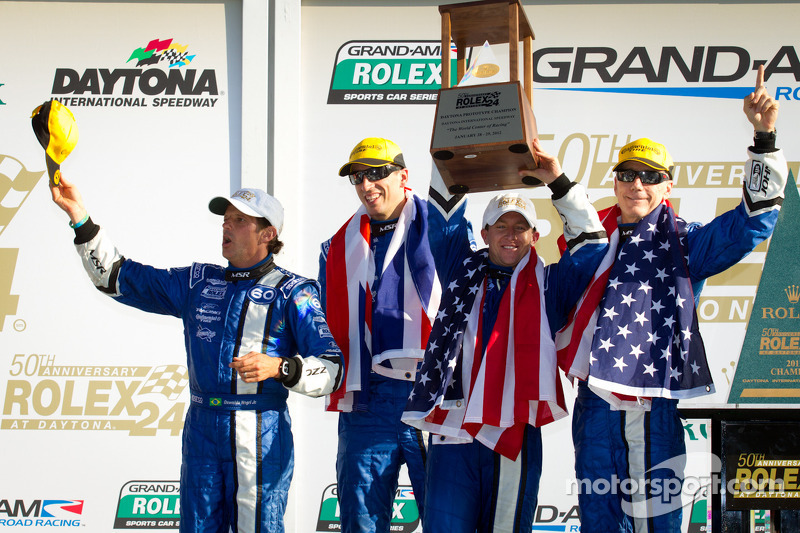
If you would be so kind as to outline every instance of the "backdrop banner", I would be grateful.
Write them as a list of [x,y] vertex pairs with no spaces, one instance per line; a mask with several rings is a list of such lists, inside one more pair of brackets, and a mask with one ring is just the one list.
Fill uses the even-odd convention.
[[[79,185],[93,220],[105,227],[125,256],[159,267],[185,266],[197,261],[220,263],[220,220],[206,209],[210,197],[229,194],[241,148],[241,43],[242,0],[185,2],[0,2],[0,125],[0,448],[0,524],[25,530],[82,528],[83,533],[133,529],[177,529],[181,430],[189,399],[182,324],[173,318],[146,314],[117,304],[91,286],[76,254],[66,216],[51,202],[44,154],[30,127],[30,112],[48,99],[57,98],[74,113],[81,136],[76,148],[61,166],[64,177]],[[739,203],[747,147],[752,144],[752,128],[742,112],[742,98],[753,90],[757,66],[765,64],[767,91],[781,103],[777,143],[784,150],[794,177],[799,171],[800,59],[793,40],[800,4],[547,4],[523,5],[535,34],[533,99],[538,131],[545,150],[558,156],[568,176],[584,185],[598,210],[614,203],[611,168],[622,145],[644,136],[665,144],[676,162],[673,204],[686,221],[706,222]],[[304,276],[317,277],[319,248],[360,206],[352,185],[337,172],[358,140],[371,136],[388,137],[402,147],[410,173],[409,186],[426,196],[432,164],[430,143],[440,78],[440,18],[436,3],[301,2],[300,45],[302,92],[293,121],[300,124],[300,156],[291,175],[274,176],[276,183],[299,183],[294,196],[278,198],[295,217],[299,241],[286,244],[299,252],[277,263]],[[324,412],[324,400],[291,395],[296,464],[286,521],[288,532],[338,531],[335,479],[337,415]],[[736,266],[706,282],[698,315],[717,392],[691,404],[731,409],[728,401],[769,245],[765,242]],[[544,469],[533,531],[580,531],[569,418],[544,427]],[[706,499],[720,462],[710,454],[708,422],[686,420],[687,466],[683,531],[698,532],[707,525]],[[561,223],[544,188],[526,189],[540,215],[538,252],[548,263],[556,260]],[[394,506],[395,531],[422,530],[408,479],[403,471]],[[470,194],[467,214],[477,228],[491,193]],[[784,294],[787,322],[800,311]],[[576,394],[571,384],[564,381],[570,410]],[[781,290],[800,285],[800,279],[781,279]],[[790,325],[771,327],[780,332],[795,332]],[[287,124],[270,124],[274,136]]]

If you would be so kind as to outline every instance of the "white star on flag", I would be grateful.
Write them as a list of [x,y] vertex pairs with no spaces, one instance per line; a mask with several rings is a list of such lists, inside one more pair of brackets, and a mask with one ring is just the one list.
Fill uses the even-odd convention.
[[601,341],[601,345],[600,348],[605,349],[607,353],[610,349],[614,347],[614,344],[610,343],[610,338],[605,340]]
[[[616,261],[608,273],[608,283],[599,307],[590,352],[589,385],[598,390],[602,389],[627,396],[661,396],[669,398],[693,397],[705,393],[713,387],[703,345],[698,332],[691,284],[686,266],[688,254],[679,241],[679,233],[687,231],[685,223],[676,218],[667,204],[661,204],[635,227],[628,240],[622,243]],[[622,336],[626,341],[615,346],[611,339]]]

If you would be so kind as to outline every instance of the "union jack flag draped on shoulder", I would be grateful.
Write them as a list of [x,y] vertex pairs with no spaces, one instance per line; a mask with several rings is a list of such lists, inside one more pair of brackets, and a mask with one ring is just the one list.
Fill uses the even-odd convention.
[[543,285],[544,264],[533,249],[517,266],[500,301],[494,326],[485,349],[481,344],[487,277],[488,254],[485,249],[471,254],[464,262],[462,270],[443,292],[442,301],[430,337],[425,356],[402,420],[418,428],[451,438],[451,442],[469,442],[474,438],[491,449],[513,460],[518,457],[526,424],[540,426],[566,415],[565,403],[556,367],[555,349],[544,307]]
[[[326,311],[331,332],[343,355],[345,363],[345,373],[341,387],[326,398],[326,410],[347,412],[367,409],[369,398],[369,378],[373,371],[394,379],[413,380],[418,363],[424,352],[434,315],[439,306],[441,290],[427,236],[427,205],[413,190],[406,188],[406,200],[392,235],[381,272],[377,273],[374,254],[370,246],[371,234],[370,219],[363,204],[331,239],[326,266]],[[402,313],[373,312],[374,305],[393,310],[401,309]],[[375,290],[376,273],[380,281]]]

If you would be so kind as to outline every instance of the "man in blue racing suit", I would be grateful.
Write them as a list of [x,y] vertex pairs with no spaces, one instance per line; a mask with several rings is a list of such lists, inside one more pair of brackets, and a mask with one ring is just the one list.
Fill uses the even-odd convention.
[[617,205],[599,213],[610,238],[609,254],[604,260],[576,310],[574,320],[558,335],[559,363],[570,377],[579,378],[578,394],[573,415],[573,436],[582,532],[679,532],[681,527],[681,497],[685,456],[684,430],[677,410],[678,400],[711,393],[713,386],[695,310],[704,280],[736,264],[774,231],[789,170],[783,155],[775,146],[775,124],[778,106],[763,86],[764,66],[759,67],[755,91],[744,99],[744,111],[755,130],[754,145],[749,148],[745,171],[742,203],[705,225],[689,224],[676,217],[668,201],[672,188],[673,161],[664,146],[649,139],[638,139],[621,148],[614,170]]
[[536,508],[542,464],[542,440],[540,426],[567,415],[557,370],[554,334],[566,321],[568,313],[593,275],[608,246],[605,233],[582,187],[562,174],[558,160],[541,150],[538,139],[534,141],[540,168],[527,172],[549,185],[554,206],[561,215],[570,250],[556,265],[545,266],[533,247],[539,237],[533,203],[522,194],[508,193],[495,196],[485,208],[481,235],[489,248],[476,251],[470,246],[469,225],[463,216],[464,201],[450,198],[437,173],[433,173],[430,196],[443,206],[457,200],[462,205],[445,221],[430,223],[429,238],[442,279],[443,297],[424,357],[402,421],[432,433],[426,476],[425,516],[422,523],[425,533],[530,532]]
[[228,267],[196,263],[187,268],[157,269],[122,257],[102,229],[89,218],[77,188],[63,178],[59,186],[51,187],[53,201],[68,214],[75,232],[75,245],[90,278],[98,289],[120,302],[148,312],[176,316],[183,321],[190,382],[191,402],[184,425],[180,491],[182,532],[282,532],[284,514],[293,468],[293,442],[287,404],[288,390],[314,397],[329,394],[337,388],[342,374],[341,354],[330,333],[321,307],[316,282],[298,276],[275,265],[273,257],[284,245],[278,238],[283,222],[283,208],[277,200],[259,189],[240,189],[229,198],[215,197],[208,205],[212,212],[223,217],[222,254],[229,262]]
[[340,176],[347,176],[362,206],[321,248],[319,277],[323,299],[331,330],[342,351],[347,371],[340,389],[328,397],[327,411],[339,411],[338,444],[336,469],[342,533],[361,532],[389,533],[394,508],[393,504],[401,465],[406,464],[420,516],[424,517],[424,486],[426,443],[421,431],[402,423],[400,419],[415,377],[417,365],[422,356],[441,292],[427,235],[432,207],[408,187],[409,173],[399,146],[389,139],[371,137],[362,140],[352,150],[348,161],[340,169]]

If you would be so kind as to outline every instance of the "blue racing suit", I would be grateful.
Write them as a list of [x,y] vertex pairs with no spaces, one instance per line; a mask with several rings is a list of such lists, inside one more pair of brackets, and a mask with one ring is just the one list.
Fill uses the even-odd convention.
[[[576,461],[576,477],[580,488],[578,496],[581,516],[581,531],[585,533],[617,532],[630,533],[679,532],[681,525],[681,491],[685,458],[684,430],[677,410],[678,400],[666,398],[653,398],[649,410],[614,409],[588,387],[585,381],[580,381],[573,414],[573,437]],[[734,209],[717,217],[705,226],[694,223],[687,226],[686,247],[688,251],[688,268],[696,305],[705,280],[737,263],[771,234],[776,223],[788,172],[783,154],[772,146],[757,146],[750,148],[744,181],[742,202]],[[592,489],[603,486],[602,492]]]
[[[427,439],[423,432],[403,423],[401,417],[414,383],[414,373],[407,373],[405,379],[395,379],[371,370],[368,377],[368,389],[360,394],[360,401],[366,403],[353,408],[350,412],[340,411],[338,425],[338,445],[336,469],[342,532],[389,532],[400,467],[406,464],[420,518],[424,517],[425,475],[427,451]],[[387,268],[395,268],[394,264],[384,268],[387,252],[397,224],[395,220],[372,221],[369,246],[374,257],[376,274]],[[377,315],[382,314],[397,315],[394,299],[402,301],[402,287],[398,288],[399,295],[391,295],[381,302],[380,284],[385,276],[377,274],[371,285],[372,293],[373,322],[378,324]],[[423,216],[427,217],[429,232],[444,233],[448,224],[447,219],[437,212],[429,197]],[[331,239],[321,246],[319,277],[324,306],[330,313],[331,305],[325,301],[327,279],[326,275]],[[376,328],[371,337],[372,348],[378,351],[393,343],[396,333]],[[447,212],[460,211],[463,218],[464,205],[460,198],[441,208]],[[471,229],[467,229],[467,238],[471,240]],[[420,354],[425,346],[416,345]],[[438,250],[432,249],[435,261]]]
[[[89,277],[98,289],[122,303],[149,312],[179,317],[183,322],[190,384],[191,402],[184,424],[180,493],[182,532],[282,532],[284,512],[293,470],[293,444],[287,402],[289,389],[312,397],[328,394],[337,388],[342,372],[341,353],[329,332],[319,299],[316,283],[275,266],[271,255],[248,270],[197,263],[185,268],[158,269],[123,258],[104,233],[91,219],[76,229],[75,243]],[[288,370],[280,382],[275,379],[246,384],[229,365],[233,358],[251,352],[284,358]]]
[[[542,440],[540,428],[526,425],[521,451],[517,459],[512,461],[476,440],[468,443],[440,435],[431,435],[426,480],[426,512],[422,526],[426,533],[465,533],[499,531],[530,532],[537,504],[542,464]],[[565,232],[570,251],[556,264],[545,267],[544,300],[551,337],[565,323],[569,312],[587,285],[607,250],[607,240],[603,229],[581,186],[571,182],[563,175],[549,186],[553,194],[553,202],[565,222]],[[463,208],[450,218],[448,224],[432,222],[429,237],[437,259],[437,271],[441,274],[443,287],[461,277],[466,258],[477,254],[469,245],[469,226],[463,215]],[[482,316],[483,348],[488,345],[503,294],[509,284],[513,269],[495,265],[490,262]],[[436,195],[433,181],[431,197],[440,199],[441,204],[446,205],[447,193],[442,190]],[[443,344],[442,338],[428,341]],[[435,226],[443,230],[434,233]]]

